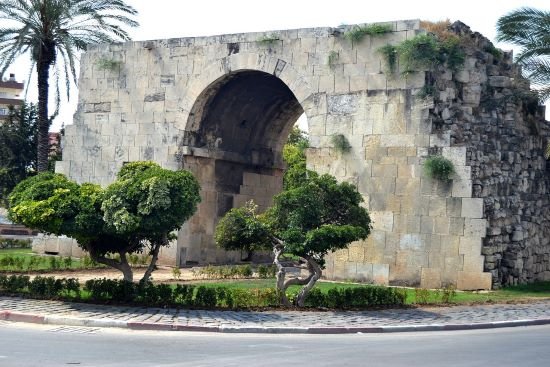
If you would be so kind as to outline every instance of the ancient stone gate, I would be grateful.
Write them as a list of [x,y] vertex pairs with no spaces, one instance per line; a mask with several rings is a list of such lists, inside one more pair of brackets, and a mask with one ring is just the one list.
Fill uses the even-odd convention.
[[[281,151],[290,130],[300,115],[306,114],[311,144],[307,154],[309,168],[355,183],[363,196],[375,224],[370,238],[329,256],[325,276],[334,279],[355,279],[382,284],[406,284],[435,287],[451,284],[461,289],[485,289],[505,281],[499,264],[493,268],[485,262],[487,234],[492,218],[485,205],[483,193],[473,194],[479,167],[473,165],[483,150],[470,141],[457,139],[461,116],[476,116],[487,74],[505,78],[494,83],[510,83],[510,76],[500,76],[498,67],[489,72],[476,55],[468,55],[464,69],[459,74],[444,70],[437,74],[418,72],[405,77],[389,76],[379,48],[389,43],[395,44],[421,33],[419,21],[389,22],[392,32],[353,44],[342,36],[343,29],[320,28],[135,42],[93,47],[82,56],[79,92],[79,105],[73,124],[66,127],[62,160],[55,169],[80,182],[110,183],[125,161],[152,160],[169,169],[190,169],[202,184],[202,202],[196,215],[181,229],[177,243],[162,253],[161,261],[174,265],[217,263],[239,260],[240,254],[227,253],[216,248],[212,236],[218,218],[231,208],[253,198],[264,209],[281,187],[283,168]],[[456,173],[451,182],[439,182],[423,175],[422,162],[432,151],[437,151],[454,162]],[[548,277],[548,239],[547,235],[540,248],[530,254],[539,268],[528,272],[530,279]],[[430,77],[443,82],[433,98],[421,99],[415,96]],[[529,137],[538,175],[544,170],[540,152],[543,147],[543,138]],[[344,155],[333,148],[331,136],[342,134],[353,148]],[[537,198],[543,208],[547,213],[548,200]],[[518,177],[527,171],[519,169]]]

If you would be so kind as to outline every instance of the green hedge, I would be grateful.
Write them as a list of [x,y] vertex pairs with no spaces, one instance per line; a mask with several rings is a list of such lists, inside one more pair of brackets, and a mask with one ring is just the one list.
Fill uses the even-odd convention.
[[[213,287],[178,284],[174,286],[166,284],[157,284],[149,283],[141,284],[103,278],[86,281],[83,289],[87,292],[87,298],[93,302],[128,303],[149,306],[165,307],[169,306],[176,307],[239,309],[244,309],[279,306],[278,292],[274,288],[254,289],[231,288],[220,286]],[[401,306],[405,304],[406,293],[403,289],[365,285],[365,286],[349,288],[343,287],[332,288],[326,293],[315,287],[306,298],[306,308],[364,309],[375,307]],[[0,293],[29,295],[31,297],[45,299],[80,299],[83,295],[78,280],[72,278],[68,279],[56,279],[52,277],[35,277],[32,281],[27,275],[14,275],[8,276],[0,274]],[[296,297],[296,293],[288,295],[291,300]]]

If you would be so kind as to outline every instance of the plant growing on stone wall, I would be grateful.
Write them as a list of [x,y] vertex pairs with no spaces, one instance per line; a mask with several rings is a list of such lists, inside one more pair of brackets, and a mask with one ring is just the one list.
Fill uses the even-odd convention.
[[344,37],[349,40],[352,44],[356,44],[360,42],[366,35],[373,36],[379,36],[388,33],[392,32],[392,29],[391,25],[383,24],[371,24],[362,26],[356,25],[352,27],[349,31],[344,34]]
[[331,143],[332,143],[335,150],[340,153],[343,154],[349,153],[351,150],[351,146],[349,142],[345,136],[341,134],[333,134],[331,138]]
[[465,57],[460,38],[454,35],[448,36],[444,38],[439,38],[434,34],[420,34],[411,39],[406,40],[395,46],[393,51],[390,46],[385,46],[379,50],[384,56],[388,65],[394,65],[398,57],[402,68],[402,74],[405,75],[424,69],[433,70],[438,66],[445,65],[452,70],[458,70],[464,63]]
[[276,44],[276,42],[280,40],[279,36],[275,34],[271,34],[269,35],[265,35],[259,38],[257,41],[260,45],[267,46],[272,46]]
[[96,64],[99,70],[105,70],[114,71],[118,69],[122,63],[121,61],[112,59],[104,58],[99,58],[101,59],[97,60]]
[[9,215],[13,222],[48,233],[67,236],[76,239],[81,247],[89,252],[92,260],[120,270],[127,281],[133,281],[133,272],[127,260],[127,254],[140,253],[151,256],[151,260],[142,280],[147,281],[155,267],[160,248],[168,245],[175,231],[194,213],[200,200],[198,183],[189,171],[173,171],[164,169],[152,162],[133,162],[122,167],[115,182],[104,189],[97,185],[86,183],[80,185],[60,174],[44,173],[25,180],[18,184],[9,197],[10,206]]
[[339,58],[339,53],[336,51],[332,50],[331,52],[330,50],[328,57],[327,62],[331,69],[334,68],[335,65]]
[[[310,291],[321,276],[324,265],[324,256],[330,252],[348,247],[351,242],[366,238],[370,234],[371,227],[369,215],[361,205],[363,199],[356,187],[346,182],[338,183],[335,178],[329,175],[318,176],[312,172],[300,185],[286,189],[274,198],[274,205],[261,215],[256,213],[252,203],[244,210],[234,209],[226,214],[220,223],[231,223],[230,226],[223,224],[216,227],[216,243],[224,249],[233,249],[240,247],[260,246],[273,249],[274,263],[277,267],[276,286],[282,305],[290,306],[291,302],[287,294],[287,289],[292,285],[304,286],[296,296],[294,301],[295,305],[302,307]],[[289,267],[299,268],[308,272],[306,277],[293,277],[286,280],[286,272]],[[288,260],[283,262],[282,257],[286,254],[297,260]]]
[[382,54],[386,62],[388,73],[388,74],[392,74],[395,73],[398,57],[397,50],[396,46],[389,44],[386,45],[378,49],[378,52]]
[[416,95],[417,98],[421,99],[425,99],[429,97],[433,97],[435,93],[436,89],[435,86],[427,84],[424,85],[424,86],[420,88],[420,89]]
[[424,163],[424,169],[428,177],[444,181],[448,181],[455,172],[453,163],[448,159],[440,155],[435,155],[427,158]]

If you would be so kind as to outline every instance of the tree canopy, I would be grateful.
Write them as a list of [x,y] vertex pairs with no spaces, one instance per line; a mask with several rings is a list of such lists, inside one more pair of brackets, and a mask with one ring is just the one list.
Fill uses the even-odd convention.
[[[132,281],[133,274],[125,256],[130,253],[148,251],[153,258],[142,280],[146,281],[154,270],[160,248],[168,245],[172,237],[171,233],[179,229],[183,223],[193,215],[200,200],[198,183],[191,173],[185,170],[173,171],[163,169],[154,162],[133,162],[124,166],[119,173],[116,181],[104,189],[97,185],[86,183],[80,185],[60,174],[43,173],[25,180],[18,184],[9,197],[10,206],[9,214],[12,221],[55,235],[66,235],[77,240],[80,246],[87,250],[95,261],[111,266],[123,272],[125,280]],[[119,254],[120,260],[110,259],[107,254]]]
[[522,65],[524,74],[538,90],[540,99],[543,101],[550,97],[550,11],[541,10],[528,7],[522,7],[511,12],[498,19],[497,26],[497,40],[499,41],[512,43],[521,47],[521,52],[517,55],[515,61]]
[[[274,197],[274,205],[262,214],[257,214],[253,202],[244,207],[232,209],[222,218],[216,229],[216,241],[219,246],[228,250],[234,250],[238,248],[272,248],[275,255],[274,263],[278,266],[277,281],[277,288],[280,292],[282,304],[290,305],[286,293],[287,288],[292,285],[304,285],[296,299],[296,305],[303,306],[307,294],[321,276],[324,265],[324,256],[330,252],[345,248],[353,241],[364,239],[369,235],[371,228],[369,215],[361,205],[363,198],[354,186],[346,182],[338,183],[335,178],[329,175],[319,175],[309,172],[303,185],[286,189]],[[300,264],[293,265],[307,269],[309,273],[308,277],[285,279],[286,271],[281,259],[283,253],[300,258]]]
[[[77,53],[87,49],[88,44],[107,43],[131,39],[123,26],[135,27],[139,24],[131,18],[137,14],[136,10],[121,0],[2,0],[0,4],[0,17],[2,24],[0,31],[0,79],[17,57],[24,54],[30,54],[33,69],[36,65],[38,81],[38,156],[37,171],[42,172],[47,171],[49,150],[48,131],[51,122],[58,112],[60,100],[59,83],[59,76],[64,75],[68,98],[71,78],[76,85],[76,61]],[[50,66],[55,66],[55,90],[56,110],[50,117],[48,111]]]
[[24,104],[18,109],[10,107],[8,118],[0,124],[0,205],[7,203],[7,196],[16,185],[20,181],[35,173],[36,167],[36,106],[31,104]]

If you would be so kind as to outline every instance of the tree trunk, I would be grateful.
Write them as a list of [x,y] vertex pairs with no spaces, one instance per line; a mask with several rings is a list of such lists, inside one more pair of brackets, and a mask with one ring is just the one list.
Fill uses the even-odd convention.
[[48,135],[50,124],[48,113],[49,78],[49,69],[52,63],[53,62],[46,57],[45,57],[37,62],[38,86],[38,117],[37,128],[38,132],[37,143],[37,169],[38,173],[47,171],[48,167],[49,143],[49,139]]
[[[152,258],[150,263],[140,282],[140,283],[145,284],[149,279],[152,273],[155,269],[156,263],[158,259],[158,257],[159,251],[162,245],[162,243],[157,243],[153,245],[151,253],[152,254]],[[165,243],[166,244],[167,243],[167,239],[166,238]]]
[[120,258],[120,262],[113,259],[108,258],[102,255],[92,254],[94,253],[90,252],[91,258],[98,263],[100,263],[116,269],[123,273],[123,279],[129,282],[133,282],[133,272],[126,258],[126,252],[124,251],[119,252]]
[[[276,277],[277,280],[276,285],[277,290],[279,294],[281,305],[288,307],[292,306],[286,294],[288,288],[293,285],[306,285],[310,283],[315,273],[312,269],[307,259],[305,259],[308,263],[308,268],[310,271],[310,275],[305,278],[292,278],[285,281],[286,271],[284,267],[281,263],[279,259],[284,250],[284,243],[277,239],[273,239],[274,245],[273,249],[274,255],[274,264],[277,266],[278,270]],[[311,286],[312,287],[316,280],[315,280]],[[305,295],[306,295],[309,290],[307,290]],[[303,307],[303,300],[301,305]],[[305,296],[303,297],[305,300]]]
[[322,274],[322,269],[312,257],[308,257],[306,258],[308,265],[308,270],[310,271],[310,275],[309,280],[305,286],[301,289],[296,299],[296,305],[299,307],[303,307],[307,296],[309,292],[313,287],[317,281],[317,280],[321,278]]
[[276,276],[277,281],[276,284],[276,288],[279,295],[281,304],[288,307],[291,305],[286,295],[286,288],[284,287],[285,281],[286,271],[283,265],[280,263],[279,258],[283,251],[284,247],[282,244],[278,243],[273,247],[274,256],[274,260],[273,262],[276,266],[278,270]]

